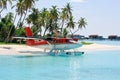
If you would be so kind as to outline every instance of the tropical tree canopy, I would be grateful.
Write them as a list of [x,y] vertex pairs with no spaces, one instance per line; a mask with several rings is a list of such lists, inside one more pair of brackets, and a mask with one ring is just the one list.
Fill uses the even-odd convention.
[[[47,9],[48,8],[43,8],[43,9],[39,11],[40,10],[34,7],[35,3],[38,0],[4,0],[0,0],[0,14],[3,14],[1,13],[6,7],[7,9],[7,3],[12,4],[11,9],[15,9],[16,13],[15,14],[11,13],[7,13],[6,17],[0,18],[0,40],[2,41],[6,41],[4,40],[10,41],[12,35],[23,36],[25,35],[24,30],[25,20],[30,27],[31,27],[34,36],[41,36],[45,37],[47,35],[52,37],[53,35],[57,37],[65,37],[69,34],[73,34],[72,35],[78,31],[83,28],[87,25],[86,19],[81,17],[79,21],[77,22],[74,21],[74,17],[72,12],[72,8],[70,3],[67,3],[63,8],[59,8],[56,6],[51,6],[51,8]],[[15,4],[13,6],[13,1],[14,1]],[[57,35],[56,33],[57,31]],[[73,32],[74,31],[76,32]]]
[[8,14],[3,18],[1,19],[0,26],[0,34],[1,36],[0,37],[1,41],[5,41],[5,39],[6,39],[8,34],[11,27],[13,26],[13,30],[12,28],[11,33],[9,38],[14,34],[15,28],[15,27],[13,23],[13,15],[14,14],[10,13]]

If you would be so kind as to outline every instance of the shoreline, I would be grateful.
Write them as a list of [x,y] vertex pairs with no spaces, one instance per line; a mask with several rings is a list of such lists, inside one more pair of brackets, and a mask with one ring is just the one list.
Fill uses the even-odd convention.
[[[0,55],[36,55],[36,56],[38,55],[42,55],[46,53],[46,52],[43,51],[45,50],[37,48],[28,46],[26,45],[0,45]],[[76,49],[79,51],[85,52],[92,51],[96,51],[111,50],[120,50],[120,46],[113,46],[109,45],[97,44],[93,43],[95,44],[88,45],[84,45],[81,47]]]
[[120,50],[120,46],[109,45],[103,44],[99,44],[93,43],[95,44],[88,45],[84,45],[80,48],[78,48],[78,50],[87,52],[90,51],[98,51],[111,50]]

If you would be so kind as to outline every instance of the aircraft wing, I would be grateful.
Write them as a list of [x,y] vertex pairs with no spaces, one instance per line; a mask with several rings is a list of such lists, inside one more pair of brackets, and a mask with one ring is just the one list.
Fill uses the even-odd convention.
[[11,37],[14,39],[26,39],[24,40],[29,39],[40,40],[42,40],[40,38],[28,37]]

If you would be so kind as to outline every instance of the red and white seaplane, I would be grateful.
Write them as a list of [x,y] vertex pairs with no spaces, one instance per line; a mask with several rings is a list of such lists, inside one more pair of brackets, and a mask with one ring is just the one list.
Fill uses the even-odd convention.
[[55,37],[42,39],[38,38],[34,38],[31,30],[30,27],[25,27],[25,31],[26,37],[12,37],[14,38],[25,39],[26,41],[26,45],[33,47],[44,49],[44,51],[49,50],[48,54],[53,55],[59,55],[57,54],[61,55],[65,55],[63,54],[68,55],[74,54],[72,55],[78,54],[82,54],[85,52],[77,52],[79,51],[70,52],[66,51],[68,52],[64,51],[67,50],[78,48],[82,46],[82,44],[78,43],[78,39],[76,38],[57,38]]

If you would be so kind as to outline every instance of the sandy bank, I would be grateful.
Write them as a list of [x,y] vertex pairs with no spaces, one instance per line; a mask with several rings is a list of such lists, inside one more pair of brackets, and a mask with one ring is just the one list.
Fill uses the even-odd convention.
[[[41,53],[45,53],[43,49],[36,48],[24,45],[0,45],[0,55],[41,55]],[[77,50],[85,52],[88,51],[94,51],[99,50],[97,51],[106,50],[120,50],[120,46],[112,46],[108,45],[96,44],[92,44],[90,45],[85,45],[77,49]]]
[[41,49],[28,46],[24,45],[0,45],[0,55],[41,55],[38,53],[42,53],[45,52]]
[[83,51],[96,51],[109,50],[120,50],[120,46],[114,46],[101,44],[93,44],[89,45],[85,45],[80,48],[78,48],[78,50]]

